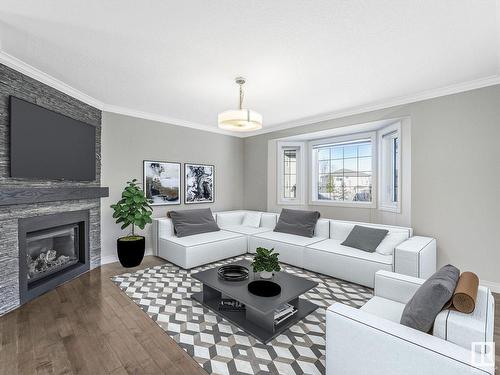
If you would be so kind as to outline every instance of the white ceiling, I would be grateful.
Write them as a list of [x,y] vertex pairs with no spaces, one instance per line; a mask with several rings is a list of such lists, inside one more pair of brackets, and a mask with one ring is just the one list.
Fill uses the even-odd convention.
[[296,124],[298,120],[313,118],[457,85],[498,78],[500,71],[500,0],[494,0],[382,0],[362,1],[244,0],[194,1],[70,0],[0,0],[0,43],[3,51],[107,105],[112,110],[116,106],[187,124],[198,124],[215,130],[218,112],[237,106],[237,88],[233,81],[234,76],[242,75],[247,78],[245,101],[247,106],[263,114],[265,130]]

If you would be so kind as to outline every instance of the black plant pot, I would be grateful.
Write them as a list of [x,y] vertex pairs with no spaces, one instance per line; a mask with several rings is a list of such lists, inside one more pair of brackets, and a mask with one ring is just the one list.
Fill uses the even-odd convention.
[[145,250],[145,237],[141,236],[137,236],[137,239],[131,240],[126,237],[119,238],[117,241],[117,251],[119,260],[123,267],[127,267],[128,268],[138,266],[142,261],[144,256]]

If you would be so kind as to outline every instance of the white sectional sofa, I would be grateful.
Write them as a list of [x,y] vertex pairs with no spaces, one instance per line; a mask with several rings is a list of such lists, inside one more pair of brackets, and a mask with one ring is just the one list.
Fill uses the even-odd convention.
[[494,300],[491,291],[483,286],[479,287],[475,311],[471,314],[465,314],[452,310],[443,310],[435,319],[432,335],[399,324],[405,305],[425,280],[380,270],[375,277],[374,297],[359,309],[336,303],[329,307],[327,311],[326,338],[326,363],[327,375],[341,374],[406,375],[421,374],[432,375],[493,374],[495,354],[492,347],[483,344],[493,341],[494,317]]
[[[415,277],[426,278],[436,271],[436,240],[428,237],[412,236],[412,229],[409,228],[325,219],[319,219],[312,238],[276,232],[273,231],[280,214],[242,210],[235,211],[218,212],[213,215],[222,231],[179,238],[175,236],[171,220],[167,218],[155,219],[153,225],[153,243],[155,254],[184,268],[190,268],[245,253],[255,253],[256,247],[274,248],[280,255],[280,261],[292,265],[373,288],[375,273],[380,270],[393,271]],[[356,224],[371,227],[388,229],[389,233],[374,253],[370,253],[340,245]]]

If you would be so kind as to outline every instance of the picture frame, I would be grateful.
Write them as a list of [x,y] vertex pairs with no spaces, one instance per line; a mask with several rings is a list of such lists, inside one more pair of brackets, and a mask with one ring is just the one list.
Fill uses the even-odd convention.
[[177,162],[158,161],[148,160],[143,160],[143,187],[145,196],[151,206],[174,205],[181,205],[181,163]]
[[184,204],[215,203],[215,165],[195,163],[184,163]]

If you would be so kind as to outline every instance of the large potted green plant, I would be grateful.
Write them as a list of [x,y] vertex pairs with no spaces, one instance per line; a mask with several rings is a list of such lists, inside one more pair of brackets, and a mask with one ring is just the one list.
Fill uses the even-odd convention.
[[131,225],[131,232],[126,236],[118,238],[117,243],[117,247],[118,257],[123,267],[133,267],[137,266],[141,263],[144,256],[145,248],[145,236],[135,235],[135,226],[144,229],[147,224],[152,223],[152,209],[145,197],[143,191],[138,185],[136,178],[131,181],[128,181],[126,186],[122,193],[121,198],[116,204],[110,205],[114,212],[112,217],[116,219],[116,223],[121,224],[121,230],[125,229]]
[[269,250],[265,248],[260,247],[256,249],[256,254],[251,264],[254,272],[260,272],[260,277],[266,279],[272,278],[274,272],[278,272],[281,270],[278,257],[280,253],[274,253],[274,248]]

